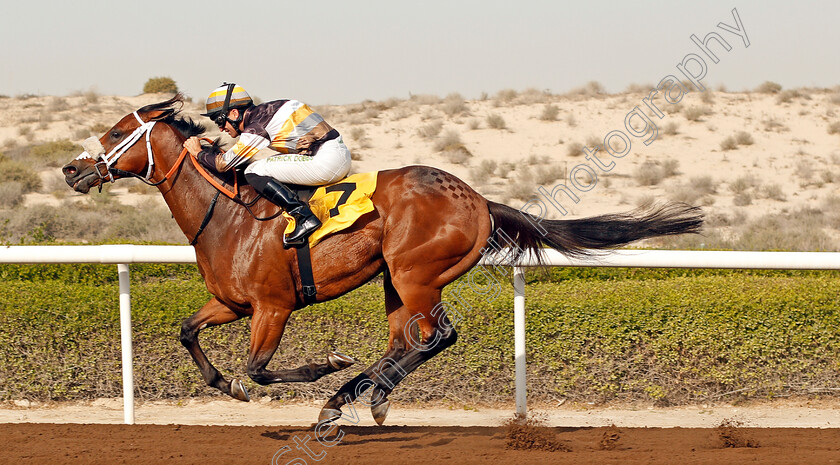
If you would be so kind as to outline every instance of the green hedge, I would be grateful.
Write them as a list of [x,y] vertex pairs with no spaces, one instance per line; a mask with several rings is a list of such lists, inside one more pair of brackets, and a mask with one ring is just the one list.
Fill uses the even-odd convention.
[[[701,270],[559,269],[528,273],[527,300],[529,398],[540,402],[563,398],[579,401],[641,400],[669,404],[819,392],[840,383],[840,275],[834,272],[756,272]],[[0,399],[84,399],[121,394],[117,279],[114,265],[4,265],[0,267]],[[359,358],[361,365],[315,382],[261,387],[249,381],[245,373],[249,335],[248,320],[202,331],[200,340],[211,361],[227,376],[245,378],[254,396],[269,395],[281,399],[326,397],[365,366],[376,361],[385,349],[388,333],[381,282],[377,280],[342,298],[299,311],[293,317],[270,369],[289,368],[323,358],[327,350],[337,349]],[[196,367],[177,340],[181,321],[210,299],[193,265],[136,265],[131,267],[136,386],[140,398],[174,398],[216,394],[205,386]],[[490,303],[477,294],[462,295],[471,308],[459,324],[459,342],[419,369],[392,394],[395,400],[470,402],[511,401],[513,386],[512,288],[503,284],[501,295]],[[444,299],[455,301],[450,291]]]

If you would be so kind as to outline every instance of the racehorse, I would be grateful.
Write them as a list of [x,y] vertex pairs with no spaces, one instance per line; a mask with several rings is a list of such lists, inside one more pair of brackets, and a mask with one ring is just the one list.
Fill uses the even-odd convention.
[[[322,408],[318,422],[329,422],[341,417],[341,406],[370,393],[368,404],[378,425],[384,421],[390,404],[387,397],[398,383],[419,366],[456,341],[456,331],[440,308],[442,289],[477,265],[489,240],[506,235],[520,252],[539,253],[544,245],[570,255],[588,254],[591,249],[608,249],[648,237],[698,232],[703,220],[699,208],[673,203],[634,212],[570,220],[545,220],[486,199],[454,175],[426,165],[379,171],[376,189],[371,198],[376,209],[360,217],[350,228],[327,237],[311,249],[311,260],[318,301],[334,299],[384,273],[385,306],[390,331],[388,348],[382,358],[344,385]],[[291,313],[305,306],[296,251],[283,249],[282,237],[287,220],[260,221],[258,217],[273,216],[277,209],[267,201],[246,204],[242,198],[255,192],[245,185],[238,196],[221,198],[216,206],[221,178],[213,186],[202,174],[198,163],[185,163],[184,140],[203,133],[203,126],[179,114],[183,100],[179,94],[168,100],[145,106],[121,119],[88,150],[62,168],[67,184],[84,194],[92,188],[123,177],[137,177],[157,186],[181,230],[195,247],[198,268],[213,298],[181,324],[180,340],[195,361],[206,383],[237,399],[250,400],[241,379],[227,380],[207,359],[198,342],[198,333],[207,327],[225,324],[246,316],[252,317],[247,373],[258,384],[310,381],[346,368],[356,361],[338,352],[330,352],[325,361],[291,369],[270,371],[265,368],[277,349]]]

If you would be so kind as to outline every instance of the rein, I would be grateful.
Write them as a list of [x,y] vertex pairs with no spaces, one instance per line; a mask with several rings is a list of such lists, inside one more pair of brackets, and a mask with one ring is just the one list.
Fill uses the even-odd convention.
[[[239,192],[238,177],[234,176],[233,190],[229,189],[216,180],[187,149],[183,148],[174,164],[160,181],[151,181],[154,164],[154,158],[150,140],[151,131],[157,121],[144,122],[135,111],[133,115],[141,124],[132,134],[106,154],[101,152],[95,165],[95,171],[100,178],[100,192],[105,181],[115,183],[115,175],[125,177],[133,177],[150,186],[158,186],[172,178],[182,166],[188,154],[192,164],[200,175],[218,191],[213,198],[197,231],[190,243],[193,246],[211,219],[220,194],[224,195],[245,208],[254,219],[260,221],[266,221],[274,219],[282,215],[282,210],[266,217],[258,217],[251,208],[259,198],[259,196],[249,202],[242,200]],[[123,154],[141,139],[145,135],[149,166],[147,170],[146,176],[112,167]],[[86,150],[78,158],[93,158]],[[212,143],[211,139],[201,137],[201,140]],[[107,171],[103,174],[100,166],[104,167]]]
[[[110,179],[114,179],[112,175],[128,176],[137,178],[146,184],[153,187],[158,186],[163,183],[172,178],[175,173],[182,165],[188,154],[193,165],[202,177],[221,193],[225,194],[230,199],[235,200],[239,195],[238,178],[234,177],[234,185],[232,191],[214,179],[214,177],[203,168],[196,158],[184,147],[180,153],[176,161],[170,169],[160,181],[153,182],[148,177],[144,177],[136,173],[115,168],[108,168],[108,174]],[[213,141],[207,138],[201,138],[208,143]],[[105,177],[100,174],[100,177],[105,181]]]

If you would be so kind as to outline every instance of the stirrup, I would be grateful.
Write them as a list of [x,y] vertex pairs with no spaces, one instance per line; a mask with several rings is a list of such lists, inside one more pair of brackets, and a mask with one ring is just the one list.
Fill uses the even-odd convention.
[[284,248],[299,247],[304,245],[308,239],[308,237],[320,227],[322,223],[310,210],[309,215],[305,215],[299,211],[303,208],[299,208],[292,212],[288,212],[295,218],[295,229],[290,233],[283,236]]

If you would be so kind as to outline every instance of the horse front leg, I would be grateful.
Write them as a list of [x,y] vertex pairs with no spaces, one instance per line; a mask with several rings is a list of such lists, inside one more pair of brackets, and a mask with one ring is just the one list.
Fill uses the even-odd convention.
[[264,385],[288,382],[313,382],[326,375],[348,368],[356,362],[353,358],[335,351],[329,352],[324,363],[312,363],[293,369],[270,371],[265,368],[276,351],[282,338],[287,322],[292,310],[288,309],[267,308],[256,305],[251,324],[251,345],[249,354],[247,371],[250,378],[259,384]]
[[213,298],[199,310],[191,316],[183,321],[180,334],[180,341],[190,354],[200,371],[207,385],[218,389],[236,399],[243,401],[250,401],[249,396],[241,380],[235,379],[228,382],[206,357],[198,342],[198,333],[205,328],[229,323],[238,319],[242,316],[234,312],[215,298]]

